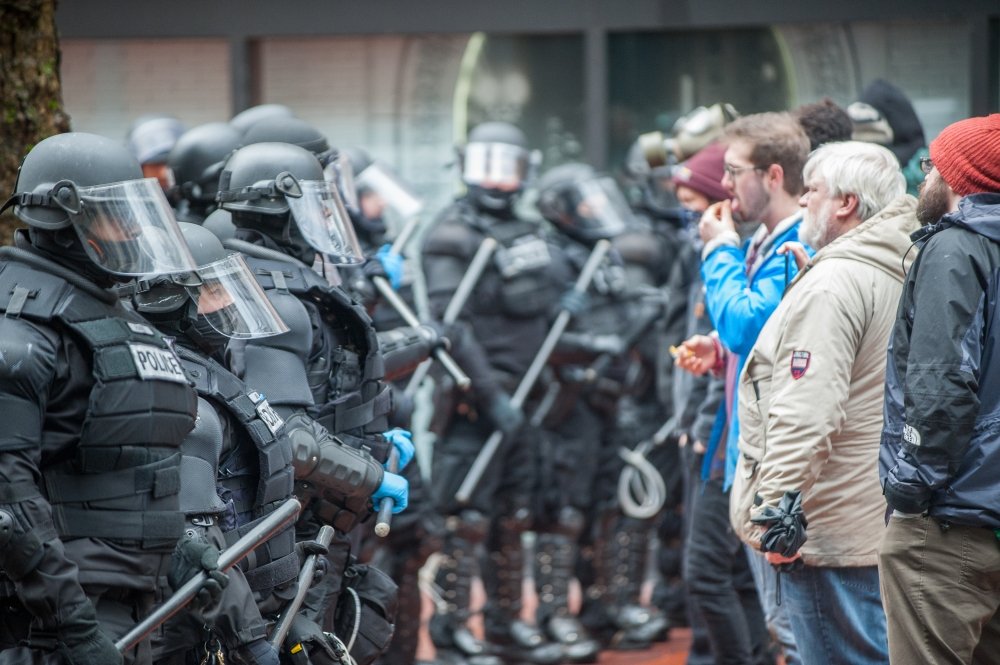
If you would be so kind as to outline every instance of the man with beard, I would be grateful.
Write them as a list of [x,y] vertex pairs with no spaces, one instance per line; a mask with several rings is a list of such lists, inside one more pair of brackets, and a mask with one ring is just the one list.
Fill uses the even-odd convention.
[[917,215],[928,226],[916,234],[921,251],[906,278],[890,343],[879,472],[891,513],[878,556],[887,619],[889,651],[892,662],[978,663],[995,662],[1000,648],[1000,546],[1000,494],[996,489],[996,469],[1000,456],[998,429],[1000,363],[997,359],[997,297],[1000,262],[1000,114],[963,120],[946,127],[931,144]]
[[[732,198],[710,206],[702,217],[698,230],[705,244],[702,254],[702,274],[705,285],[705,304],[716,329],[712,336],[696,335],[684,342],[678,351],[678,366],[699,375],[713,368],[726,377],[725,399],[716,418],[726,430],[711,438],[706,454],[707,463],[724,471],[724,492],[731,488],[738,454],[738,433],[736,380],[758,335],[796,273],[796,265],[789,255],[776,253],[784,242],[797,240],[801,214],[798,202],[803,190],[802,169],[809,153],[809,141],[799,123],[789,113],[763,113],[742,117],[726,127],[723,183]],[[798,662],[786,615],[775,599],[775,575],[763,557],[750,552],[750,563],[769,625],[782,644],[789,664]],[[757,223],[761,225],[743,245],[736,226]]]
[[788,293],[763,328],[747,359],[739,384],[740,453],[730,504],[730,522],[741,539],[776,565],[783,565],[782,598],[803,663],[885,663],[888,656],[877,568],[877,543],[884,524],[875,467],[881,427],[881,397],[886,346],[893,322],[892,304],[896,302],[904,279],[911,232],[917,229],[914,199],[905,194],[905,180],[891,151],[868,142],[827,143],[812,154],[804,169],[806,192],[800,200],[806,212],[798,235],[818,251],[788,288]]

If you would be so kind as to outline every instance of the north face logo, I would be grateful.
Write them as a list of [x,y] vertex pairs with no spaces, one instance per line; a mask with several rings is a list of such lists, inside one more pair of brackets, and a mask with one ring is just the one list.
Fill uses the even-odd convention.
[[909,425],[904,425],[903,432],[902,434],[904,441],[913,446],[921,446],[921,438],[920,434],[916,429]]

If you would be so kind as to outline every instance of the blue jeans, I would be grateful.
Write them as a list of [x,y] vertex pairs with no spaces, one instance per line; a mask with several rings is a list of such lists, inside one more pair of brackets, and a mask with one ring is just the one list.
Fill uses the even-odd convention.
[[[803,665],[803,661],[800,656],[789,620],[786,602],[782,601],[782,605],[778,605],[776,601],[777,578],[775,569],[759,551],[745,547],[746,553],[764,612],[767,625],[782,649],[786,665]],[[786,576],[782,575],[782,595],[784,596]],[[813,665],[806,660],[806,665]]]
[[889,662],[886,621],[881,600],[878,566],[842,568],[805,566],[801,570],[782,574],[781,579],[783,603],[788,615],[802,661],[807,665],[834,664],[854,665],[885,664]]

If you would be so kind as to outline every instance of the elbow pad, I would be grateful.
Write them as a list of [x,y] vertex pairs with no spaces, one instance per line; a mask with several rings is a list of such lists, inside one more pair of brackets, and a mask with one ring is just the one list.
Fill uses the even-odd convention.
[[385,370],[385,381],[394,381],[411,373],[421,362],[427,358],[435,347],[439,344],[441,339],[436,332],[428,326],[420,326],[419,328],[409,327],[401,327],[386,331],[377,333],[380,349],[382,353]]
[[298,485],[305,484],[312,486],[323,499],[342,505],[367,504],[369,498],[382,482],[384,472],[380,464],[365,452],[343,445],[318,423],[301,412],[286,420],[286,435],[291,443],[295,476]]

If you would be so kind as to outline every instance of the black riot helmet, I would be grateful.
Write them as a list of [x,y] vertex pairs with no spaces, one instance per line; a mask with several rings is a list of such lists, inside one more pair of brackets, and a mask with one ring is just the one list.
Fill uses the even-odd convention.
[[393,238],[405,225],[409,220],[419,215],[423,208],[423,202],[412,190],[409,185],[400,178],[390,166],[375,158],[362,148],[350,147],[341,152],[350,161],[358,198],[359,216],[363,223],[371,224],[381,220],[382,232],[388,230]]
[[510,123],[502,122],[485,122],[470,130],[466,144],[460,151],[462,178],[468,189],[470,197],[477,207],[494,212],[509,213],[517,195],[521,190],[527,177],[530,164],[530,155],[526,138],[522,131]]
[[364,259],[348,215],[335,188],[331,188],[325,180],[323,168],[315,155],[303,148],[286,143],[258,143],[238,149],[227,161],[220,180],[220,191],[217,198],[221,208],[230,212],[235,227],[252,229],[265,235],[294,256],[312,262],[312,252],[320,251],[336,263],[348,264],[361,263]]
[[187,338],[210,354],[222,346],[231,338],[244,339],[264,337],[286,332],[287,328],[274,310],[240,254],[228,251],[211,231],[199,225],[182,222],[178,225],[197,266],[193,271],[161,276],[137,281],[132,299],[135,309],[162,329]]
[[307,122],[297,118],[284,116],[272,116],[259,121],[250,127],[244,134],[243,146],[266,142],[288,143],[304,148],[315,155],[323,167],[327,182],[336,187],[343,203],[353,218],[357,210],[357,197],[349,159],[335,148],[331,147],[325,135],[318,129]]
[[213,122],[197,126],[187,131],[179,138],[167,157],[167,163],[173,174],[176,195],[188,201],[206,206],[214,202],[222,169],[228,156],[240,145],[241,134],[226,122]]
[[105,273],[118,276],[133,276],[191,270],[195,266],[163,193],[155,179],[143,177],[141,167],[125,146],[108,138],[86,133],[66,133],[50,137],[36,144],[24,159],[19,170],[14,193],[3,207],[14,206],[14,214],[30,227],[30,235],[34,244],[78,265],[94,264]]
[[242,111],[236,115],[230,120],[229,124],[242,134],[255,124],[267,118],[274,117],[294,117],[294,114],[290,108],[283,104],[262,104],[253,106]]
[[624,230],[631,213],[624,196],[613,179],[609,176],[597,173],[588,165],[580,163],[567,163],[551,169],[539,179],[537,205],[539,212],[563,232],[581,242],[589,243],[616,236]]

